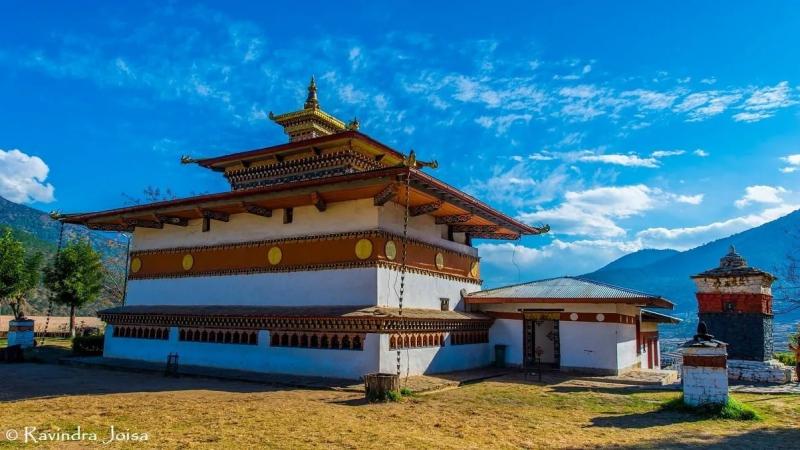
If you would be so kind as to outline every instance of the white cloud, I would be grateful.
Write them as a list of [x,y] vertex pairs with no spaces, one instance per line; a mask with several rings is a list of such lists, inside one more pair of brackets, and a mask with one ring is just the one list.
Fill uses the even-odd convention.
[[662,158],[672,156],[679,156],[685,154],[685,150],[658,150],[651,153],[651,156],[655,158]]
[[6,151],[0,149],[0,196],[16,203],[40,202],[45,203],[54,201],[54,188],[52,184],[45,182],[50,169],[40,157],[28,155],[17,149]]
[[745,195],[741,198],[735,201],[735,205],[739,208],[742,208],[751,204],[756,203],[776,204],[784,202],[780,196],[788,191],[782,187],[776,187],[764,185],[754,185],[746,187],[745,191]]
[[799,208],[800,204],[787,204],[767,209],[758,214],[753,214],[693,227],[669,228],[658,227],[645,229],[637,233],[636,237],[644,248],[671,248],[679,250],[684,250],[761,225],[790,213]]
[[672,110],[676,112],[688,114],[687,122],[699,122],[720,114],[742,98],[742,94],[735,91],[728,92],[714,91],[705,91],[693,93],[688,95],[677,105]]
[[800,169],[800,154],[792,154],[781,158],[781,160],[785,162],[788,165],[780,169],[781,172],[786,173],[792,173]]
[[643,185],[633,185],[617,187],[602,187],[581,191],[570,191],[565,194],[563,203],[553,208],[538,210],[521,214],[519,218],[528,223],[546,223],[553,227],[554,232],[572,235],[578,235],[607,238],[625,235],[625,230],[615,223],[613,219],[624,218],[636,215],[653,208],[657,201],[652,194],[660,194],[661,190],[655,190]]
[[798,102],[791,97],[790,88],[787,81],[783,81],[774,86],[761,88],[753,91],[750,96],[744,103],[742,107],[744,111],[734,116],[734,120],[738,121],[751,122],[759,121],[774,115],[776,109],[788,107]]
[[507,114],[494,117],[486,116],[481,116],[474,121],[485,128],[495,128],[498,135],[501,135],[506,133],[512,125],[518,122],[527,124],[534,117],[530,114]]
[[635,154],[602,154],[598,155],[591,155],[581,156],[578,160],[582,162],[595,162],[633,167],[642,167],[653,168],[658,167],[658,162],[656,158],[642,158]]
[[637,90],[626,91],[621,93],[620,96],[624,98],[630,98],[639,106],[644,109],[655,110],[660,110],[668,108],[674,103],[678,96],[672,93],[664,93],[642,89],[635,89]]
[[516,208],[527,207],[542,202],[551,201],[568,180],[565,166],[560,166],[552,170],[548,169],[537,170],[537,165],[529,162],[516,163],[512,168],[498,166],[493,169],[491,176],[481,179],[471,180],[464,190],[492,203],[511,205]]
[[679,195],[675,196],[675,201],[679,202],[693,205],[697,205],[701,204],[704,198],[704,194],[698,194],[694,195]]
[[[578,275],[593,271],[624,255],[642,249],[637,242],[629,242],[609,240],[578,240],[570,242],[554,239],[553,241],[539,248],[535,248],[513,243],[487,243],[478,245],[482,263],[497,269],[499,279],[486,279],[492,286],[566,275]],[[517,273],[515,267],[519,268],[519,279]]]
[[706,151],[702,149],[697,149],[693,151],[693,154],[699,157],[708,157],[710,154]]

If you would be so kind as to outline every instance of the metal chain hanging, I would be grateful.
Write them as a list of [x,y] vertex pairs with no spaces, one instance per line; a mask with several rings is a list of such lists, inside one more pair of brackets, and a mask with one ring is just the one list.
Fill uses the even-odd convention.
[[[406,268],[408,227],[410,211],[410,187],[411,169],[410,166],[406,175],[405,192],[405,208],[403,220],[402,246],[401,265],[401,275],[399,297],[399,316],[402,321],[403,315],[403,305],[405,285]],[[398,346],[397,353],[397,375],[401,375],[401,350]]]
[[[53,304],[52,296],[50,296],[46,315],[46,320],[41,342],[42,347],[45,343],[45,339],[46,339],[49,326],[49,322],[52,314],[52,310]],[[55,257],[57,259],[60,254],[62,247],[63,242],[64,226],[64,222],[59,222],[60,226],[59,235],[59,239],[58,243],[57,250]]]

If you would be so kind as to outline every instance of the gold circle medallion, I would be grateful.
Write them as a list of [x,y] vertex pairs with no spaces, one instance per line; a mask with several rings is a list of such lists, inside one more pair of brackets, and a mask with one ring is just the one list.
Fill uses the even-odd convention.
[[388,240],[385,245],[385,253],[388,260],[395,260],[397,255],[397,250],[396,245],[393,240]]
[[279,264],[282,259],[282,250],[278,247],[274,246],[269,249],[268,254],[268,260],[271,265],[275,265]]
[[193,267],[194,261],[193,256],[190,254],[185,254],[182,260],[182,266],[185,271],[189,271]]
[[356,244],[355,248],[355,252],[358,259],[364,260],[368,258],[372,255],[373,250],[373,246],[372,242],[368,239],[360,239]]
[[470,273],[473,278],[478,278],[479,276],[479,264],[477,261],[473,262],[471,266]]
[[131,261],[130,268],[133,273],[138,273],[142,267],[142,263],[141,259],[137,257],[138,258],[133,258]]
[[435,262],[437,269],[441,270],[444,266],[444,258],[442,254],[443,253],[437,253],[435,257]]

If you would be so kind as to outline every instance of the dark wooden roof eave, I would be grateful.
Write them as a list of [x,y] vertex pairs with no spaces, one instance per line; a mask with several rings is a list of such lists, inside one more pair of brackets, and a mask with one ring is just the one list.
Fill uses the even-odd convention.
[[405,155],[366,135],[357,131],[350,130],[342,132],[320,137],[251,150],[213,157],[194,160],[193,162],[205,168],[213,168],[220,164],[233,162],[268,156],[275,153],[319,145],[339,140],[354,139],[366,142],[387,152],[402,160],[405,159]]
[[399,176],[411,173],[413,179],[427,183],[428,190],[433,189],[436,196],[447,196],[446,200],[466,210],[475,210],[481,215],[485,215],[491,220],[496,221],[520,234],[539,234],[547,231],[523,224],[495,210],[481,202],[434,178],[420,172],[406,167],[399,166],[358,173],[329,177],[243,190],[232,191],[198,196],[90,213],[60,215],[58,219],[65,223],[86,224],[96,219],[105,218],[118,218],[123,215],[145,214],[157,211],[164,211],[181,207],[188,207],[233,200],[242,201],[263,195],[281,192],[290,192],[303,189],[356,181],[383,178],[393,181]]

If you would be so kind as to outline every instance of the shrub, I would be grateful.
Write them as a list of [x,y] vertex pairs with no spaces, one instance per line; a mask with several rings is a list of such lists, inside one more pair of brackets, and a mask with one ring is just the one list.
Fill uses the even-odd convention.
[[399,391],[391,390],[386,393],[386,396],[388,401],[397,402],[401,400],[402,398],[402,393]]
[[404,388],[401,388],[400,393],[403,396],[411,396],[413,395],[413,391],[410,389],[406,387],[402,387]]
[[104,335],[91,335],[87,336],[78,336],[73,339],[72,344],[72,348],[73,354],[80,355],[102,355],[104,347]]
[[774,354],[775,358],[782,363],[788,366],[795,366],[797,363],[796,356],[791,352],[779,352]]
[[762,417],[753,409],[747,405],[741,403],[729,396],[727,404],[709,404],[693,407],[684,403],[683,395],[663,403],[661,410],[667,410],[691,413],[711,419],[723,419],[745,421],[762,420]]

